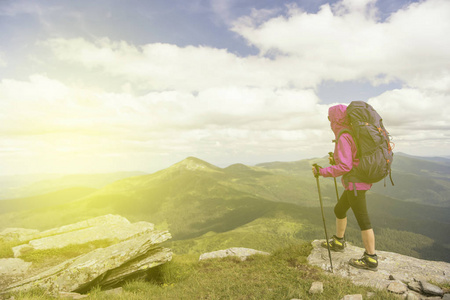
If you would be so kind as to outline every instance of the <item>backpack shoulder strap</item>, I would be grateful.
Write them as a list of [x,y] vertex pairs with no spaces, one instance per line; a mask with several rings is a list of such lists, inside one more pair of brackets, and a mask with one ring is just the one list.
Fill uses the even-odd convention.
[[335,143],[337,143],[339,140],[342,134],[347,133],[351,135],[356,147],[357,151],[357,156],[359,156],[360,150],[359,152],[359,147],[357,142],[352,131],[352,130],[345,128],[340,131],[339,132],[336,138],[337,139],[332,141]]

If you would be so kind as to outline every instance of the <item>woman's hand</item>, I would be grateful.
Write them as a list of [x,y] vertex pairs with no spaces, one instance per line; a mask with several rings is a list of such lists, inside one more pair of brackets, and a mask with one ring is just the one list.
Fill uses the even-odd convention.
[[312,168],[312,170],[314,177],[318,177],[320,176],[320,172],[318,171],[322,168],[320,166],[316,165],[315,164]]

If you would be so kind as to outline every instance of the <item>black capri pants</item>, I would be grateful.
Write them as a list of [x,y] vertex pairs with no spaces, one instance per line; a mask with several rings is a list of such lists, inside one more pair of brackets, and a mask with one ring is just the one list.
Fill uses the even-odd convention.
[[357,196],[355,196],[354,191],[348,191],[344,191],[334,209],[334,213],[338,219],[342,219],[346,218],[347,211],[351,208],[356,218],[361,231],[372,229],[370,219],[368,214],[365,194],[367,194],[365,190],[357,190]]

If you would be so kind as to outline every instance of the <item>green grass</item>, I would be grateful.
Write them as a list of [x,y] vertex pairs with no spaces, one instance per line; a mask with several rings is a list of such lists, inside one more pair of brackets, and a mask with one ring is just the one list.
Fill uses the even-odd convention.
[[13,241],[5,241],[0,238],[0,258],[13,258],[14,256],[14,254],[12,250],[13,247],[23,244],[23,242]]
[[[34,250],[23,254],[20,258],[26,261],[33,262],[34,264],[38,264],[44,260],[49,260],[57,258],[62,259],[67,259],[75,257],[82,254],[93,250],[97,248],[102,248],[107,247],[118,242],[120,240],[112,239],[104,239],[81,244],[74,244],[61,248],[50,249],[44,250]],[[11,248],[21,245],[27,244],[30,240],[22,241],[15,240],[9,241],[5,241],[0,238],[0,258],[13,258],[14,254]]]
[[[307,257],[311,250],[311,246],[308,242],[280,248],[269,256],[255,255],[243,262],[235,258],[214,259],[198,262],[198,255],[175,255],[172,261],[156,268],[152,269],[147,281],[130,281],[123,285],[123,292],[118,295],[111,295],[103,293],[98,287],[91,290],[89,299],[98,300],[121,299],[125,300],[164,299],[290,299],[294,298],[309,299],[339,299],[348,294],[362,294],[365,298],[368,292],[376,293],[372,299],[398,299],[385,291],[380,291],[367,287],[354,286],[349,280],[334,276],[330,276],[320,269],[306,264]],[[29,293],[15,294],[15,299],[52,299],[36,290]],[[324,283],[324,293],[319,295],[311,295],[307,292],[314,281],[320,281]]]

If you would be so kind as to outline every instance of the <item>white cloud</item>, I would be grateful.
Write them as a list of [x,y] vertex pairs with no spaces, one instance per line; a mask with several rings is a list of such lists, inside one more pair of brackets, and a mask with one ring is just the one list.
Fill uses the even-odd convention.
[[126,78],[141,90],[162,90],[171,89],[197,91],[213,87],[228,86],[265,86],[281,88],[291,87],[300,88],[314,88],[324,80],[345,81],[368,80],[374,84],[386,83],[392,80],[400,80],[408,86],[450,91],[450,40],[446,37],[450,31],[450,1],[432,0],[413,4],[392,14],[385,22],[377,20],[377,11],[372,0],[345,0],[331,6],[325,3],[316,14],[303,12],[295,6],[288,6],[288,16],[273,16],[274,11],[254,10],[251,16],[242,17],[234,23],[233,29],[261,51],[261,56],[239,57],[223,49],[190,46],[184,47],[159,43],[136,46],[123,41],[115,42],[105,38],[92,43],[80,38],[71,40],[59,39],[48,40],[47,44],[61,61],[81,63],[87,68],[103,70],[107,74]]
[[420,155],[448,155],[448,142],[450,139],[450,95],[446,95],[434,91],[413,89],[400,89],[383,93],[383,94],[368,101],[381,115],[388,130],[393,138],[394,143],[397,145],[396,150],[408,153]]
[[[75,169],[82,166],[119,164],[123,167],[132,162],[137,169],[149,159],[160,160],[162,156],[170,156],[171,162],[193,155],[207,160],[235,162],[259,162],[272,159],[290,160],[324,155],[334,147],[330,142],[333,136],[326,118],[329,105],[321,104],[314,89],[323,81],[369,80],[374,84],[395,79],[404,82],[404,88],[386,92],[369,100],[383,117],[400,150],[415,154],[436,153],[439,144],[447,144],[443,154],[448,153],[449,130],[450,58],[448,33],[450,29],[450,5],[449,1],[431,0],[417,3],[395,13],[383,23],[377,19],[377,11],[373,0],[345,0],[333,5],[323,5],[316,14],[306,13],[294,5],[288,6],[287,16],[276,15],[274,11],[253,10],[252,14],[236,21],[233,29],[262,51],[260,55],[241,57],[223,49],[155,43],[138,46],[126,41],[113,41],[105,37],[92,43],[83,38],[67,39],[50,39],[43,43],[54,55],[59,69],[58,78],[40,74],[30,76],[29,80],[4,79],[0,83],[0,132],[5,138],[0,143],[0,157],[17,165],[21,159],[42,167],[52,160]],[[228,11],[225,3],[217,0],[217,11]],[[73,70],[81,74],[78,80],[68,80]],[[112,78],[110,86],[100,86],[99,82],[108,82]]]
[[[155,43],[137,47],[124,42],[114,42],[104,38],[94,44],[80,38],[68,40],[62,39],[52,39],[46,43],[59,59],[74,65],[81,63],[88,69],[99,69],[112,76],[118,76],[129,82],[138,89],[159,91],[168,89],[188,91],[198,91],[214,87],[225,87],[230,86],[245,87],[249,86],[258,87],[284,88],[288,87],[303,88],[315,87],[320,81],[319,75],[324,66],[316,69],[317,64],[313,62],[301,62],[295,57],[281,57],[276,60],[257,56],[240,57],[225,50],[207,47],[179,47],[175,45]],[[299,69],[293,70],[298,64],[302,65]]]
[[140,127],[146,130],[199,129],[209,126],[215,127],[258,128],[258,130],[277,129],[297,130],[323,123],[315,121],[314,114],[323,109],[318,103],[318,98],[312,90],[303,90],[260,88],[226,87],[205,89],[194,96],[191,92],[171,91],[151,92],[141,96],[122,93],[118,94],[83,89],[67,85],[57,80],[41,75],[32,75],[28,81],[4,80],[0,83],[0,97],[4,100],[0,104],[3,120],[11,120],[9,127],[2,127],[3,132],[13,129],[24,133],[28,128],[32,134],[52,127],[55,131],[76,130],[87,130],[94,124],[93,132],[101,129],[125,127],[133,130]]
[[235,22],[233,30],[245,37],[248,41],[260,49],[262,53],[280,53],[289,57],[297,57],[298,61],[292,60],[294,69],[302,70],[306,64],[308,71],[314,70],[319,73],[320,80],[330,80],[340,81],[362,79],[369,79],[375,84],[397,78],[412,86],[437,88],[449,92],[450,41],[447,37],[450,30],[450,2],[443,0],[430,0],[416,3],[394,13],[384,23],[377,20],[377,13],[373,5],[374,1],[353,1],[342,1],[332,7],[328,4],[323,5],[315,15],[291,7],[287,17],[281,16],[269,19],[258,27],[250,21],[248,16]]
[[413,134],[418,130],[450,130],[450,99],[450,95],[444,95],[439,93],[414,89],[400,89],[398,90],[388,91],[377,97],[369,100],[369,103],[378,109],[383,115],[386,122],[401,129],[409,129]]
[[317,138],[318,129],[327,123],[326,118],[316,118],[317,114],[326,115],[326,107],[319,105],[316,95],[310,90],[290,90],[230,87],[212,88],[200,92],[194,96],[191,92],[175,91],[151,92],[142,96],[93,91],[70,86],[42,75],[32,75],[28,81],[4,80],[0,83],[1,113],[2,124],[1,133],[10,139],[1,143],[4,149],[20,149],[15,152],[7,151],[1,152],[2,158],[20,157],[33,160],[40,156],[49,158],[35,161],[35,165],[46,164],[53,156],[57,162],[66,160],[66,164],[80,166],[82,158],[91,157],[86,162],[92,163],[92,156],[100,160],[120,155],[124,160],[130,153],[150,155],[166,153],[181,157],[200,152],[206,155],[218,157],[232,153],[257,157],[278,151],[284,152],[299,148],[301,141],[307,142],[309,138]]

